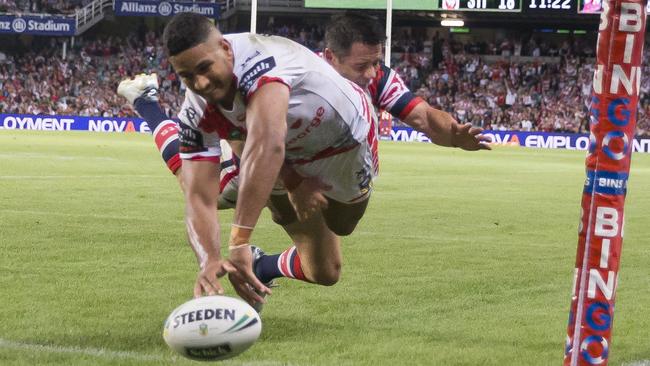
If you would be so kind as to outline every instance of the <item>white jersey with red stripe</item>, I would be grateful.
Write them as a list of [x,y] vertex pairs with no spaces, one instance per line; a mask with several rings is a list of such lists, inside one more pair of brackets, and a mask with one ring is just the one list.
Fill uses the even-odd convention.
[[[305,176],[317,175],[334,187],[331,196],[342,201],[349,201],[358,196],[361,191],[369,191],[367,184],[371,181],[377,167],[375,126],[376,117],[367,94],[357,86],[340,76],[330,65],[306,48],[286,38],[242,33],[223,36],[232,46],[234,58],[234,81],[238,91],[232,109],[227,110],[220,106],[210,105],[200,96],[188,89],[179,117],[182,122],[180,153],[182,159],[218,161],[220,153],[219,139],[246,139],[246,106],[249,99],[264,83],[279,82],[289,86],[290,92],[287,119],[287,128],[285,162],[292,165],[297,172]],[[361,154],[352,158],[356,173],[335,173],[335,167],[322,161],[339,155],[349,156]],[[338,174],[357,175],[354,179],[346,177],[337,185]],[[320,173],[314,166],[329,166]],[[360,186],[356,193],[351,186]]]

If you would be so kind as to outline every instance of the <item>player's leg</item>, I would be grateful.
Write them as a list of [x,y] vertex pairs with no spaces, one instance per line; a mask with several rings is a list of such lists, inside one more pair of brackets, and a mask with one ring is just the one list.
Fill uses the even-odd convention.
[[[333,285],[340,279],[342,260],[339,235],[350,235],[365,212],[372,189],[372,180],[376,171],[377,161],[374,128],[372,110],[360,116],[354,107],[347,115],[354,119],[349,123],[356,125],[357,130],[363,130],[363,126],[369,125],[368,136],[357,136],[359,144],[344,152],[305,163],[299,157],[294,165],[290,155],[285,156],[285,161],[290,165],[288,170],[302,179],[316,178],[328,190],[321,193],[328,199],[329,207],[297,222],[293,206],[286,197],[284,202],[277,198],[272,204],[272,212],[279,213],[279,219],[286,219],[291,223],[284,223],[283,227],[295,244],[282,253],[274,256],[265,256],[255,263],[255,273],[263,283],[271,279],[284,276],[303,280],[323,285]],[[313,95],[318,99],[315,105],[330,105],[327,101],[319,99],[321,96]],[[337,109],[335,117],[339,122],[344,120]],[[365,98],[365,94],[361,91],[361,97]]]
[[[342,256],[340,246],[340,238],[328,228],[327,224],[324,219],[323,215],[319,212],[305,220],[287,225],[283,227],[287,233],[293,240],[300,263],[300,270],[303,272],[305,280],[322,285],[329,286],[333,285],[339,281],[342,264]],[[299,268],[294,265],[295,269]]]
[[291,204],[286,197],[284,202],[278,197],[274,200],[283,206],[273,204],[273,211],[283,212],[282,217],[293,217],[292,222],[282,226],[295,244],[280,255],[262,257],[255,265],[255,271],[261,281],[266,282],[272,278],[287,277],[299,279],[323,285],[333,285],[340,279],[342,260],[339,235],[350,235],[365,212],[371,192],[372,180],[367,144],[360,144],[358,147],[347,152],[313,162],[294,167],[296,172],[303,177],[316,177],[332,188],[324,193],[330,205],[323,211],[319,211],[305,220],[297,221]]
[[303,221],[296,221],[283,227],[293,242],[293,245],[280,254],[263,256],[256,261],[254,270],[261,282],[269,282],[273,279],[281,277],[291,278],[328,286],[336,283],[340,277],[342,258],[340,248],[340,238],[329,229],[321,213],[320,212]]
[[124,80],[118,85],[117,93],[125,98],[130,102],[141,117],[145,119],[154,137],[154,141],[166,165],[171,172],[179,177],[180,173],[181,161],[178,151],[179,144],[178,135],[179,130],[177,121],[166,115],[158,101],[158,82],[156,74],[140,74],[131,79]]

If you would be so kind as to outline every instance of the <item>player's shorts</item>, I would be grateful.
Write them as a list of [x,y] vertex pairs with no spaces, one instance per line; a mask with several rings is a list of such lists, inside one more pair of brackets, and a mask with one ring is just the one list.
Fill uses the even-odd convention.
[[370,195],[372,191],[372,184],[375,174],[373,166],[373,156],[371,148],[368,141],[364,141],[351,150],[344,152],[325,158],[306,163],[291,164],[291,167],[301,176],[305,178],[315,177],[332,188],[322,193],[327,197],[339,202],[351,204],[367,199]]
[[[307,163],[290,165],[302,178],[317,177],[324,183],[332,187],[330,190],[325,191],[324,195],[334,200],[344,203],[354,203],[367,199],[372,191],[373,172],[371,148],[364,142],[351,150],[326,158]],[[238,167],[227,166],[222,162],[220,193],[218,203],[218,209],[228,209],[236,206],[239,183],[239,171]],[[280,182],[276,183],[270,195],[283,195],[288,193]]]

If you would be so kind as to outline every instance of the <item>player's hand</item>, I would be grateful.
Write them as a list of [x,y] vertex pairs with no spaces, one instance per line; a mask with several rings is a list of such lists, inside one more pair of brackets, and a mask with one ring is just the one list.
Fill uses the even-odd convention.
[[230,250],[228,271],[228,277],[238,295],[247,302],[252,305],[259,302],[266,303],[264,299],[257,293],[271,294],[271,290],[262,283],[255,275],[253,271],[253,257],[249,245],[245,245],[240,247],[236,247]]
[[465,124],[461,125],[456,124],[452,125],[452,146],[461,148],[461,149],[470,151],[483,150],[491,150],[489,143],[492,141],[489,137],[482,135],[483,129],[478,127],[474,127],[469,123]]
[[332,189],[332,187],[324,183],[318,178],[313,177],[302,180],[299,185],[289,192],[289,199],[298,217],[299,221],[305,221],[319,211],[327,208],[328,202],[322,192]]
[[148,101],[157,102],[158,100],[158,91],[159,87],[157,75],[155,73],[149,74],[137,74],[133,79],[126,79],[121,81],[117,89],[117,94],[125,98],[133,105],[135,105],[135,101],[140,98],[143,98]]
[[203,296],[204,294],[209,296],[216,295],[221,295],[225,292],[219,281],[219,279],[227,273],[231,266],[228,262],[222,259],[213,259],[215,260],[208,259],[203,265],[197,276],[194,288],[194,297],[197,298]]

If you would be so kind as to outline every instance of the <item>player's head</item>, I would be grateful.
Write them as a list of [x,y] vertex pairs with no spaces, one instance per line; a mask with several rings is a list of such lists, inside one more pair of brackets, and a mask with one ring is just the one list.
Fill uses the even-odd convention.
[[377,69],[382,59],[382,46],[386,38],[383,29],[375,18],[360,14],[334,15],[326,27],[325,39],[326,47],[324,51],[325,58],[342,76],[365,88],[376,75]]
[[233,83],[233,53],[229,43],[217,29],[210,19],[194,13],[182,13],[173,17],[165,28],[163,36],[164,46],[170,61],[176,72],[188,88],[204,98],[211,103],[217,103],[232,96],[234,92]]

